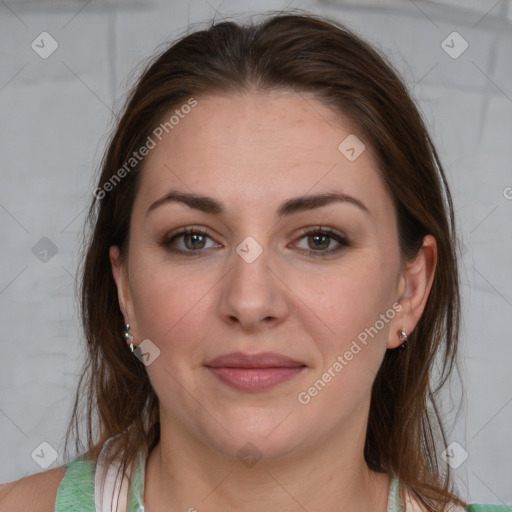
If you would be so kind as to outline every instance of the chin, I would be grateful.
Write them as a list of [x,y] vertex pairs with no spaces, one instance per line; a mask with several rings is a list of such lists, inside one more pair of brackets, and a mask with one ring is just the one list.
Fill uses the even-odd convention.
[[253,461],[260,458],[269,459],[279,458],[296,449],[304,441],[298,438],[304,435],[304,431],[294,433],[294,425],[285,420],[286,414],[270,414],[262,415],[252,414],[242,413],[238,419],[231,418],[229,422],[226,422],[228,434],[224,430],[221,438],[208,436],[215,448],[229,457],[236,458],[242,462],[246,460]]

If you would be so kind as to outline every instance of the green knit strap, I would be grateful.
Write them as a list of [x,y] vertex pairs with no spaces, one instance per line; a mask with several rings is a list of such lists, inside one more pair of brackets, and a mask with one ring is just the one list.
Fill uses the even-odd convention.
[[403,504],[400,498],[399,492],[400,486],[399,481],[396,475],[392,474],[389,488],[388,499],[387,512],[403,512],[404,508],[403,509]]
[[[406,509],[401,501],[399,494],[400,483],[397,477],[393,474],[391,479],[389,492],[387,512],[402,512]],[[469,504],[466,509],[467,512],[512,512],[512,506],[492,504]]]
[[467,508],[467,512],[512,512],[512,506],[503,505],[489,504],[470,504]]
[[[85,459],[85,455],[80,455],[66,465],[66,472],[59,486],[57,493],[55,507],[55,512],[98,512],[95,508],[95,471],[96,467],[93,461]],[[141,451],[137,457],[135,465],[136,469],[133,474],[128,496],[128,511],[133,512],[144,511],[143,498],[144,491],[145,459],[144,452]]]
[[145,477],[145,466],[147,458],[147,452],[140,450],[134,463],[134,467],[131,476],[128,495],[127,512],[144,512],[145,509],[143,501],[144,497]]
[[85,459],[83,454],[66,465],[67,469],[65,474],[59,486],[57,493],[55,507],[55,512],[69,512],[73,511],[88,512],[95,512],[94,493],[94,462]]

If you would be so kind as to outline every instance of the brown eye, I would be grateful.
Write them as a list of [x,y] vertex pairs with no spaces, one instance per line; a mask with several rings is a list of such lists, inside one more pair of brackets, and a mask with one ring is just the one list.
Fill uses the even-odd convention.
[[339,252],[349,245],[346,237],[332,230],[319,227],[315,229],[308,229],[304,231],[300,239],[307,239],[307,248],[304,248],[308,255],[321,257],[331,255]]
[[329,247],[331,240],[332,242],[332,237],[327,236],[329,235],[321,234],[317,233],[317,234],[307,236],[309,246],[314,250],[319,249],[325,249]]
[[204,248],[205,240],[205,235],[198,233],[194,233],[190,234],[186,234],[182,237],[185,242],[185,246],[189,249],[193,250],[196,249],[200,249]]
[[207,249],[206,244],[208,239],[212,240],[207,231],[195,228],[187,228],[176,233],[166,237],[159,243],[171,252],[179,254],[192,255],[202,250]]

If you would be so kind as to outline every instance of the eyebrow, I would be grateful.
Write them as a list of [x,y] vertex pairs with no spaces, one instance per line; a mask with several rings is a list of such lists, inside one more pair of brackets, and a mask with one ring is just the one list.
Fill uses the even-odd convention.
[[[299,196],[286,201],[279,207],[278,212],[279,217],[285,216],[300,212],[322,207],[337,202],[341,202],[351,204],[356,206],[363,211],[370,215],[370,212],[363,202],[356,198],[346,194],[337,192]],[[188,193],[172,190],[149,206],[146,215],[157,208],[165,204],[172,202],[177,202],[185,204],[191,208],[199,210],[205,213],[219,215],[225,212],[223,205],[218,201],[210,197],[192,193]]]

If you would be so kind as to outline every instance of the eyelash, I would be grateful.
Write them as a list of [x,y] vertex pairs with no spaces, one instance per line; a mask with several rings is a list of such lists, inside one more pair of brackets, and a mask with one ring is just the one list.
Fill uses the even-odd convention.
[[[326,236],[337,241],[340,245],[339,247],[325,251],[316,251],[307,249],[303,249],[309,256],[316,257],[325,257],[339,252],[350,245],[347,238],[337,233],[330,229],[325,229],[320,226],[313,228],[305,228],[303,229],[299,238],[300,239],[313,235],[317,235]],[[178,238],[189,235],[198,235],[211,238],[208,231],[198,228],[186,228],[171,236],[172,237],[166,236],[158,243],[172,253],[188,256],[195,256],[195,253],[200,253],[201,250],[194,251],[192,250],[185,251],[180,249],[171,248],[171,244]]]

